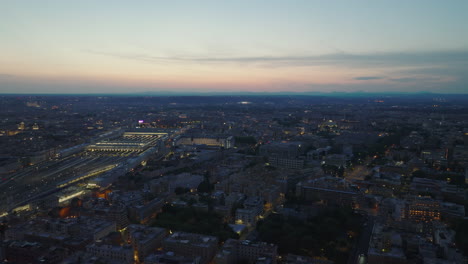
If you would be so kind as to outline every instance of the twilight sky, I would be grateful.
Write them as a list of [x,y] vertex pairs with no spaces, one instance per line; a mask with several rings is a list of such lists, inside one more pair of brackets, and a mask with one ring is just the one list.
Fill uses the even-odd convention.
[[279,91],[302,92],[312,91],[327,92],[407,92],[468,93],[468,0],[357,1],[267,0],[205,1],[201,0],[171,1],[61,1],[0,0],[0,93],[123,93],[153,91],[199,92]]

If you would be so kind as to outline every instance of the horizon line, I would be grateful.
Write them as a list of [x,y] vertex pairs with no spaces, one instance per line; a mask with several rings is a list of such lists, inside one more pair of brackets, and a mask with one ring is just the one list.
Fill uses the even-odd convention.
[[262,92],[193,92],[184,91],[182,92],[173,91],[141,91],[143,92],[127,93],[108,93],[104,92],[88,93],[14,93],[4,93],[0,92],[0,96],[58,96],[56,95],[65,96],[109,96],[197,96],[195,95],[204,96],[258,96],[262,95],[273,96],[292,96],[296,95],[307,96],[328,96],[332,97],[337,96],[353,96],[390,95],[394,96],[401,95],[399,96],[418,95],[435,95],[456,96],[454,95],[463,96],[468,96],[468,93],[445,93],[421,91],[419,92],[368,92],[364,91],[346,92],[342,91],[324,92],[270,92],[266,91]]

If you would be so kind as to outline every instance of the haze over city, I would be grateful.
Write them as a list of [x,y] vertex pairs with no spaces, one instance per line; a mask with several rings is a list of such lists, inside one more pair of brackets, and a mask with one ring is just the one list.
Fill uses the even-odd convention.
[[0,33],[0,93],[121,93],[170,91],[176,93],[301,92],[391,92],[467,93],[468,51],[468,3],[464,1],[333,1],[268,1],[111,1],[2,1]]

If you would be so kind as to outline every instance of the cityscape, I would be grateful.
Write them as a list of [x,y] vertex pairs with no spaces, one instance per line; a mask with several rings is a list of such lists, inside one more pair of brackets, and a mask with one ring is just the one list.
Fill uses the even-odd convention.
[[1,137],[1,218],[2,258],[7,263],[336,263],[463,263],[466,259],[467,222],[466,218],[468,171],[468,96],[401,95],[342,97],[298,96],[135,96],[3,95],[0,99]]
[[464,0],[288,0],[173,0],[103,1],[83,0],[1,0],[0,13],[0,264],[468,264],[468,1]]

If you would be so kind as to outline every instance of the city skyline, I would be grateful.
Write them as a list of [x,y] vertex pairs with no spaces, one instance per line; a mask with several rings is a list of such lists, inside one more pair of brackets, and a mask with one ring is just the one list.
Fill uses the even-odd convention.
[[240,1],[229,3],[210,1],[162,2],[142,1],[137,4],[123,1],[115,1],[112,5],[90,1],[79,2],[61,1],[32,2],[24,1],[4,1],[1,12],[4,21],[0,26],[0,93],[109,93],[124,94],[136,92],[211,93],[277,93],[282,92],[299,93],[316,92],[417,93],[421,92],[442,93],[467,93],[468,51],[468,20],[465,15],[468,3],[454,0],[449,4],[437,1],[392,2],[388,1],[332,1],[328,2],[310,1],[283,2],[279,1]]

